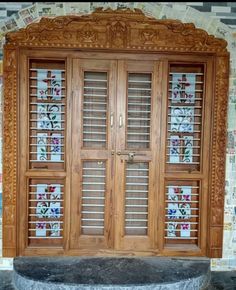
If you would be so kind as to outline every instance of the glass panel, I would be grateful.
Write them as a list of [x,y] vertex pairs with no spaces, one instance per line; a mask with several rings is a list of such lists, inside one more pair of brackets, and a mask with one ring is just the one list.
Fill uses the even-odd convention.
[[165,237],[166,243],[193,243],[197,244],[198,240],[198,234],[199,212],[199,182],[191,181],[169,181],[166,186],[165,215]]
[[147,235],[148,223],[148,195],[149,173],[149,164],[146,162],[140,162],[130,163],[126,162],[126,180],[125,203],[125,235]]
[[108,82],[107,78],[108,76],[106,72],[84,72],[84,84],[83,107],[83,146],[91,148],[105,148],[107,143],[107,119],[108,97]]
[[64,140],[65,118],[65,76],[64,63],[48,62],[50,63],[36,62],[31,61],[30,66],[29,75],[30,83],[29,91],[30,93],[30,107],[29,111],[30,131],[30,164],[31,168],[44,169],[64,169]]
[[[170,66],[169,85],[168,112],[168,128],[167,163],[169,164],[169,168],[181,170],[188,169],[190,165],[192,170],[199,170],[200,160],[200,155],[202,120],[202,110],[203,98],[204,80],[203,67],[183,66],[174,66]],[[182,165],[182,167],[174,167],[175,164]]]
[[30,245],[44,245],[48,246],[51,245],[53,239],[53,245],[58,244],[62,244],[63,233],[63,229],[64,203],[64,185],[61,181],[55,180],[41,180],[31,179],[29,183],[29,230],[29,241]]
[[128,73],[128,90],[127,94],[128,98],[127,121],[127,138],[126,136],[127,143],[127,147],[130,148],[144,149],[149,148],[150,144],[150,129],[151,107],[151,87],[152,75],[149,73]]
[[81,205],[82,209],[81,232],[86,235],[103,235],[104,231],[105,194],[106,188],[106,165],[105,161],[83,161],[83,171],[82,194],[82,200]]

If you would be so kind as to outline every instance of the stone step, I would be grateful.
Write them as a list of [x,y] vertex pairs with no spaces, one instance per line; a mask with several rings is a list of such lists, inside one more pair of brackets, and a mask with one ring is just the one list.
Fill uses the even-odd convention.
[[198,259],[147,257],[127,258],[99,257],[19,257],[14,259],[13,278],[13,283],[17,290],[37,289],[64,290],[96,290],[102,289],[123,290],[135,289],[138,290],[147,290],[151,289],[160,290],[191,290],[206,289],[210,281],[210,259]]

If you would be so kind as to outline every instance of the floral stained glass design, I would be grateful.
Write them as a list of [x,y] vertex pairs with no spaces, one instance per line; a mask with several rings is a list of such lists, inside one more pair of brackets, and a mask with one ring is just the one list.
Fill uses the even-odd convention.
[[[61,210],[62,206],[61,199],[62,198],[61,191],[61,187],[57,184],[37,184],[36,189],[36,198],[37,202],[36,209],[36,216],[41,220],[36,223],[36,236],[46,236],[46,232],[48,231],[50,236],[60,236],[60,222],[58,222],[62,214]],[[45,222],[48,220],[49,222]]]
[[181,147],[180,149],[181,144],[180,139],[178,135],[172,135],[170,139],[170,162],[176,163],[180,162],[180,155],[181,151],[180,153]]
[[188,164],[199,164],[200,158],[200,147],[201,117],[203,82],[203,73],[188,73],[170,72],[169,86],[168,115],[168,134],[169,132],[168,141],[168,155],[169,157],[168,162],[173,164],[177,163]]
[[37,133],[37,160],[40,161],[44,161],[48,159],[47,156],[47,134],[45,133]]
[[183,136],[184,141],[183,144],[184,142],[183,153],[183,158],[182,162],[187,163],[191,163],[193,160],[193,136]]
[[197,235],[198,231],[198,221],[199,199],[199,188],[198,183],[194,183],[194,185],[168,185],[166,188],[166,216],[165,229],[166,233],[165,237],[168,241],[172,239],[194,240],[198,239]]
[[62,83],[61,70],[54,70],[38,69],[37,72],[37,98],[43,100],[61,100],[62,90]]
[[50,161],[54,162],[61,161],[61,156],[62,152],[61,148],[61,134],[57,133],[54,133],[49,135],[46,133],[37,133],[37,160],[40,161]]
[[38,115],[37,128],[42,130],[43,129],[50,130],[54,130],[61,129],[61,106],[57,104],[39,104],[37,105],[38,109],[37,108]]
[[53,135],[52,133],[51,140],[51,161],[60,161],[61,159],[61,134],[54,133]]
[[190,107],[182,107],[181,106],[177,107],[171,108],[171,131],[174,132],[188,132],[192,133],[193,131],[194,112],[194,108]]
[[172,78],[172,103],[194,103],[195,95],[195,88],[196,76],[191,74],[174,74]]
[[[65,71],[61,69],[30,68],[30,122],[30,144],[31,148],[30,153],[30,162],[31,168],[63,169],[64,167],[64,141],[65,119]],[[51,64],[55,67],[57,65]]]
[[45,237],[46,235],[46,223],[44,222],[40,222],[36,223],[36,236],[39,237]]
[[168,214],[170,219],[188,219],[191,212],[190,207],[191,207],[189,202],[191,201],[191,187],[186,186],[183,186],[179,187],[169,187],[169,191],[168,198],[171,202],[168,203]]
[[60,213],[60,202],[56,202],[56,200],[60,198],[60,188],[55,185],[48,186],[47,184],[39,184],[41,185],[37,185],[37,198],[39,201],[37,204],[37,209],[36,211],[38,215],[38,217],[57,217]]

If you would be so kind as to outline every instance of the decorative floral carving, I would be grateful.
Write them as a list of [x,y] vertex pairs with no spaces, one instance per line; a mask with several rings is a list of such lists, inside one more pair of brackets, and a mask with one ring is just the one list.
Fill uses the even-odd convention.
[[141,31],[141,38],[143,42],[144,40],[144,44],[154,44],[154,40],[153,40],[156,36],[157,35],[157,31],[156,31],[152,29],[148,30],[145,30]]
[[89,24],[90,25],[85,25],[82,29],[77,32],[77,39],[85,43],[92,43],[96,42],[98,37],[98,33],[94,30],[92,26]]
[[15,221],[15,206],[13,205],[6,205],[5,204],[3,213],[4,215],[4,225],[8,226],[9,225],[14,225]]

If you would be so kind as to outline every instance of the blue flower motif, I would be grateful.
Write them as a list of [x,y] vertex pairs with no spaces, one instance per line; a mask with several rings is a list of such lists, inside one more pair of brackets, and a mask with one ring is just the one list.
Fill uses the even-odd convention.
[[171,218],[174,219],[176,218],[175,213],[176,215],[176,209],[168,209],[168,215],[171,220]]
[[50,212],[51,216],[56,217],[58,217],[60,212],[59,209],[60,208],[51,208],[51,214]]

